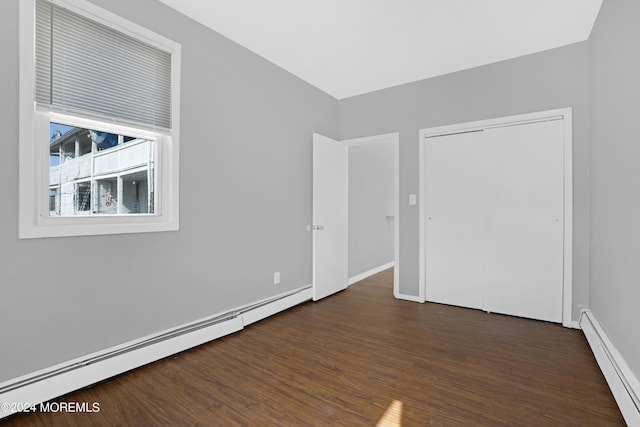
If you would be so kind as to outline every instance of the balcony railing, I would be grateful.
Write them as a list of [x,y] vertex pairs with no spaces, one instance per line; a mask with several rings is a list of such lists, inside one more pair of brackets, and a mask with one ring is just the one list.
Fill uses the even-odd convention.
[[69,159],[65,159],[61,165],[50,167],[50,177],[49,179],[50,185],[57,185],[61,183],[67,182],[89,177],[91,176],[91,153],[78,157]]
[[101,175],[125,170],[133,168],[137,166],[145,165],[151,160],[150,149],[150,141],[146,140],[137,140],[99,152],[94,155],[94,175]]
[[146,165],[153,157],[151,151],[151,142],[147,140],[135,140],[119,146],[95,153],[89,153],[76,158],[67,158],[59,165],[50,167],[49,178],[49,182],[51,186],[86,178],[91,177],[92,173],[91,167],[93,162],[93,176],[96,176],[119,172],[139,166]]

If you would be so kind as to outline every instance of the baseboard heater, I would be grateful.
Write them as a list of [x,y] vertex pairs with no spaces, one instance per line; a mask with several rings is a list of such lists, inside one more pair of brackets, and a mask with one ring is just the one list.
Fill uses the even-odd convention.
[[302,288],[238,308],[114,347],[38,371],[0,384],[0,418],[10,415],[28,404],[36,405],[114,376],[241,330],[250,324],[311,299],[312,295],[312,286],[307,286]]
[[587,309],[583,309],[580,318],[580,325],[601,370],[628,426],[633,427],[640,427],[640,383],[620,354],[609,339],[592,312]]

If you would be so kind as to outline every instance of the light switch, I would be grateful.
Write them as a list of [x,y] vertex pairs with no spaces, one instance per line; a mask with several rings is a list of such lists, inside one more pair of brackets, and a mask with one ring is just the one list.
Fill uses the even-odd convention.
[[416,205],[417,201],[417,197],[416,194],[410,194],[409,197],[409,204],[412,205]]

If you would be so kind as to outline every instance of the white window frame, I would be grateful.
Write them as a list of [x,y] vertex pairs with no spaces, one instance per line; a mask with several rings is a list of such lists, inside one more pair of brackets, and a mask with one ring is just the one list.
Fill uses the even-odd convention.
[[[172,127],[170,131],[140,127],[112,122],[108,119],[49,109],[36,108],[34,100],[35,82],[35,0],[20,0],[20,31],[19,134],[19,239],[34,238],[170,231],[179,230],[179,167],[180,79],[181,45],[83,0],[50,0],[54,3],[171,53],[171,91]],[[154,214],[87,215],[69,217],[49,216],[49,138],[51,122],[61,123],[119,134],[155,140],[154,203]]]

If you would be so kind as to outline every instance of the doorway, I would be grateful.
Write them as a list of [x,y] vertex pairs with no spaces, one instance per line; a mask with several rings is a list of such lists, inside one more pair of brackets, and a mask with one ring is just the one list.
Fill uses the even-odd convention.
[[399,209],[398,189],[399,185],[399,133],[385,134],[347,140],[343,141],[349,148],[349,285],[394,266],[394,290],[398,282],[399,267],[398,263]]
[[[313,219],[307,229],[313,233],[313,255],[312,268],[314,301],[344,289],[349,285],[393,266],[394,270],[394,295],[397,296],[399,271],[399,203],[398,199],[399,177],[399,133],[394,133],[340,141],[336,141],[318,134],[314,134],[313,179]],[[384,163],[384,167],[389,171],[382,177],[387,196],[381,203],[373,202],[376,206],[374,220],[383,233],[392,238],[392,257],[390,261],[383,252],[385,248],[364,255],[359,259],[360,263],[349,272],[349,259],[348,240],[351,232],[348,208],[352,196],[349,192],[349,153],[351,149],[359,151],[355,158],[360,158],[365,166],[369,160],[376,158]],[[369,180],[364,177],[359,177],[359,190],[366,194],[357,194],[356,204],[364,203],[365,210],[369,206],[367,200],[375,200],[376,186],[375,180]],[[346,227],[338,226],[326,226],[327,222],[347,216]],[[363,216],[362,233],[366,235],[370,219]],[[372,239],[384,245],[385,236],[376,236]],[[343,195],[346,195],[347,204],[343,204]],[[370,233],[377,232],[371,228]],[[380,265],[381,259],[386,260]],[[347,191],[343,191],[346,184]]]

